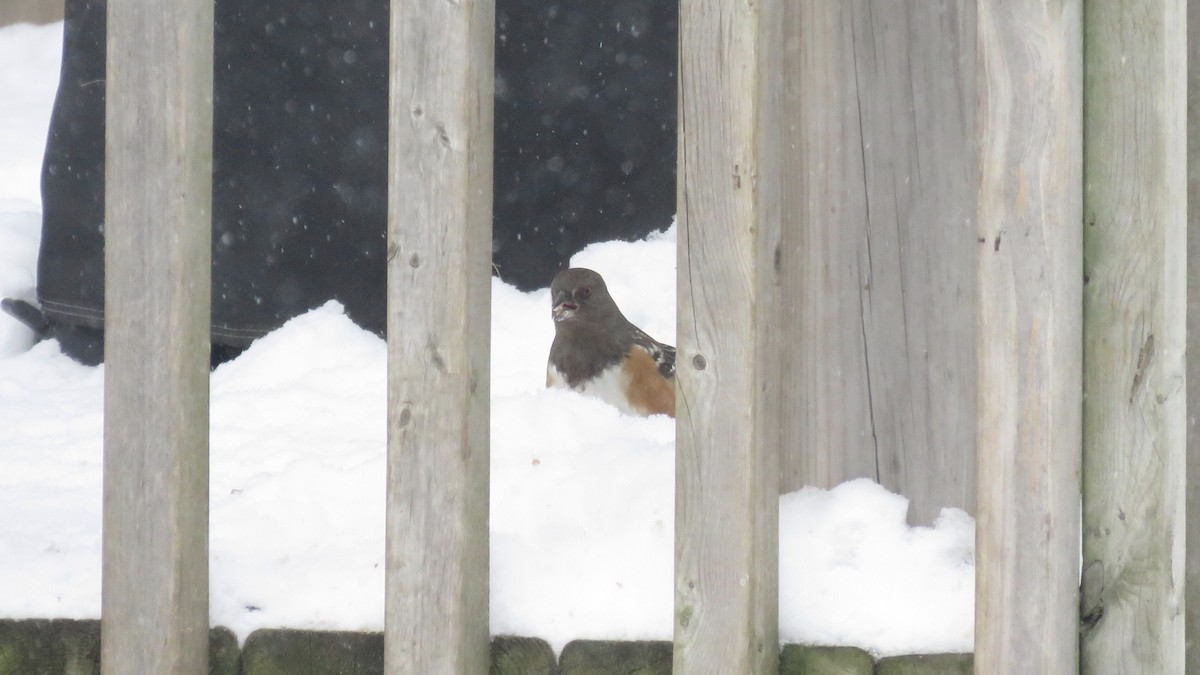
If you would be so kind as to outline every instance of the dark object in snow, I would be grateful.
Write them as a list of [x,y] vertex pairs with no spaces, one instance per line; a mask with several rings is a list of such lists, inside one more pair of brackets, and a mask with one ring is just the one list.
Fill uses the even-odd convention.
[[0,309],[23,324],[35,334],[35,339],[40,341],[49,334],[50,325],[44,314],[35,306],[23,300],[8,298],[4,298],[0,303]]
[[494,195],[494,258],[500,277],[525,291],[546,286],[572,255],[590,243],[617,239],[634,240],[668,226],[675,211],[678,3],[649,0],[615,0],[556,2],[541,0],[497,0]]
[[57,339],[63,351],[79,362],[91,366],[98,365],[103,359],[103,334],[101,330],[68,322],[51,321],[39,308],[23,300],[5,298],[0,303],[0,309],[25,325],[34,332],[35,340]]
[[[331,4],[312,0],[216,1],[214,42],[213,239],[212,344],[239,348],[301,313],[336,298],[356,323],[380,335],[384,333],[387,115],[387,0],[348,0]],[[526,290],[544,286],[574,253],[594,241],[638,238],[668,225],[674,212],[677,4],[635,0],[547,4],[539,0],[500,0],[497,9],[495,123],[494,263],[500,277]],[[88,362],[102,359],[104,186],[105,0],[67,0],[62,74],[42,174],[44,217],[38,271],[38,299],[43,311],[61,336],[77,329],[79,340],[63,339],[64,351]]]
[[556,334],[550,352],[547,369],[547,386],[569,388],[604,400],[625,412],[643,415],[667,414],[673,417],[675,412],[675,348],[658,342],[628,321],[612,299],[601,276],[590,269],[572,268],[558,274],[551,285],[552,311]]
[[[0,303],[0,309],[25,325],[34,332],[35,340],[57,339],[62,351],[84,365],[93,366],[100,364],[103,360],[104,334],[102,330],[68,322],[52,321],[37,307],[23,300],[4,298]],[[241,347],[213,343],[210,352],[210,367],[214,368],[218,365],[234,358],[245,349]]]

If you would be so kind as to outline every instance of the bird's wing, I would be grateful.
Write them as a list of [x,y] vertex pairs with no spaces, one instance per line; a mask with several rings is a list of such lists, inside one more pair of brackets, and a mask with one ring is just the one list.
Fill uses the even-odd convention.
[[658,342],[636,327],[633,331],[633,343],[648,352],[657,364],[659,372],[666,378],[673,378],[676,370],[675,362],[676,356],[676,349],[671,346]]

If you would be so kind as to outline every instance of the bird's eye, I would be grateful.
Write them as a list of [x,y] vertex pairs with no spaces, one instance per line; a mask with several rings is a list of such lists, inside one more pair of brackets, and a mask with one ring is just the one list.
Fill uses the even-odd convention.
[[590,287],[585,287],[580,288],[580,295],[584,298],[589,298],[591,294],[592,290]]

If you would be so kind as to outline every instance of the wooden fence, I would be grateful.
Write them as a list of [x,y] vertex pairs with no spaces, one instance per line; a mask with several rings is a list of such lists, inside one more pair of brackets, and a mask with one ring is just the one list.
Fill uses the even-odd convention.
[[[1200,2],[1190,1],[1187,6],[1187,211],[1188,235],[1186,248],[1188,261],[1186,327],[1187,343],[1187,382],[1200,382],[1200,343],[1196,340],[1200,333],[1200,271],[1196,263],[1200,258],[1200,233],[1196,230],[1200,219],[1200,111]],[[1197,546],[1200,542],[1200,490],[1195,486],[1200,473],[1200,436],[1196,422],[1200,419],[1200,395],[1187,398],[1186,482],[1188,486],[1186,499],[1185,613],[1185,672],[1200,673],[1200,600],[1186,601],[1196,598],[1200,583],[1200,557],[1197,553]]]
[[839,2],[784,2],[785,48],[783,53],[785,134],[783,210],[782,287],[789,290],[782,321],[783,340],[797,352],[782,364],[788,386],[784,391],[782,478],[785,492],[807,485],[829,487],[854,477],[869,477],[910,499],[910,519],[919,523],[932,523],[943,506],[973,510],[975,495],[975,219],[977,160],[975,137],[975,0],[888,2],[855,0]]
[[1186,7],[1183,0],[1142,0],[1138,2],[1087,3],[1084,15],[1084,67],[1083,314],[1083,546],[1081,662],[1086,672],[1185,672],[1184,599],[1186,462],[1186,391],[1185,380],[1187,232],[1187,86]]
[[1077,627],[1081,422],[1082,155],[1082,80],[1081,3],[1064,3],[1056,12],[1037,2],[979,2],[979,185],[978,223],[979,392],[976,633],[976,668],[979,673],[1072,673],[1078,671]]
[[105,675],[199,673],[206,672],[208,630],[209,324],[211,264],[212,2],[203,0],[147,3],[137,0],[108,1],[105,233],[105,348],[104,475],[101,662]]
[[[780,489],[868,474],[913,497],[918,519],[978,499],[976,673],[1200,672],[1185,593],[1185,528],[1197,531],[1195,491],[1186,511],[1185,360],[1187,285],[1186,193],[1188,101],[1200,99],[1184,28],[1200,11],[1180,0],[1127,0],[1083,5],[1082,0],[947,0],[931,3],[688,0],[680,4],[679,413],[677,420],[675,672],[770,673],[777,667],[777,498]],[[207,371],[210,229],[212,0],[108,0],[106,400],[102,661],[105,673],[203,673],[207,635]],[[389,386],[385,660],[388,673],[483,673],[488,659],[488,443],[493,1],[392,0],[388,264]]]

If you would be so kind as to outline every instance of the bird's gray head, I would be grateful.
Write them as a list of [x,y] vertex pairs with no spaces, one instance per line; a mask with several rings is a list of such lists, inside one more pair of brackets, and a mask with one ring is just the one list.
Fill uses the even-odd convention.
[[603,278],[593,270],[582,268],[570,268],[559,273],[551,283],[552,316],[556,324],[556,329],[561,329],[578,324],[600,325],[614,322],[623,323],[624,318],[609,294]]

